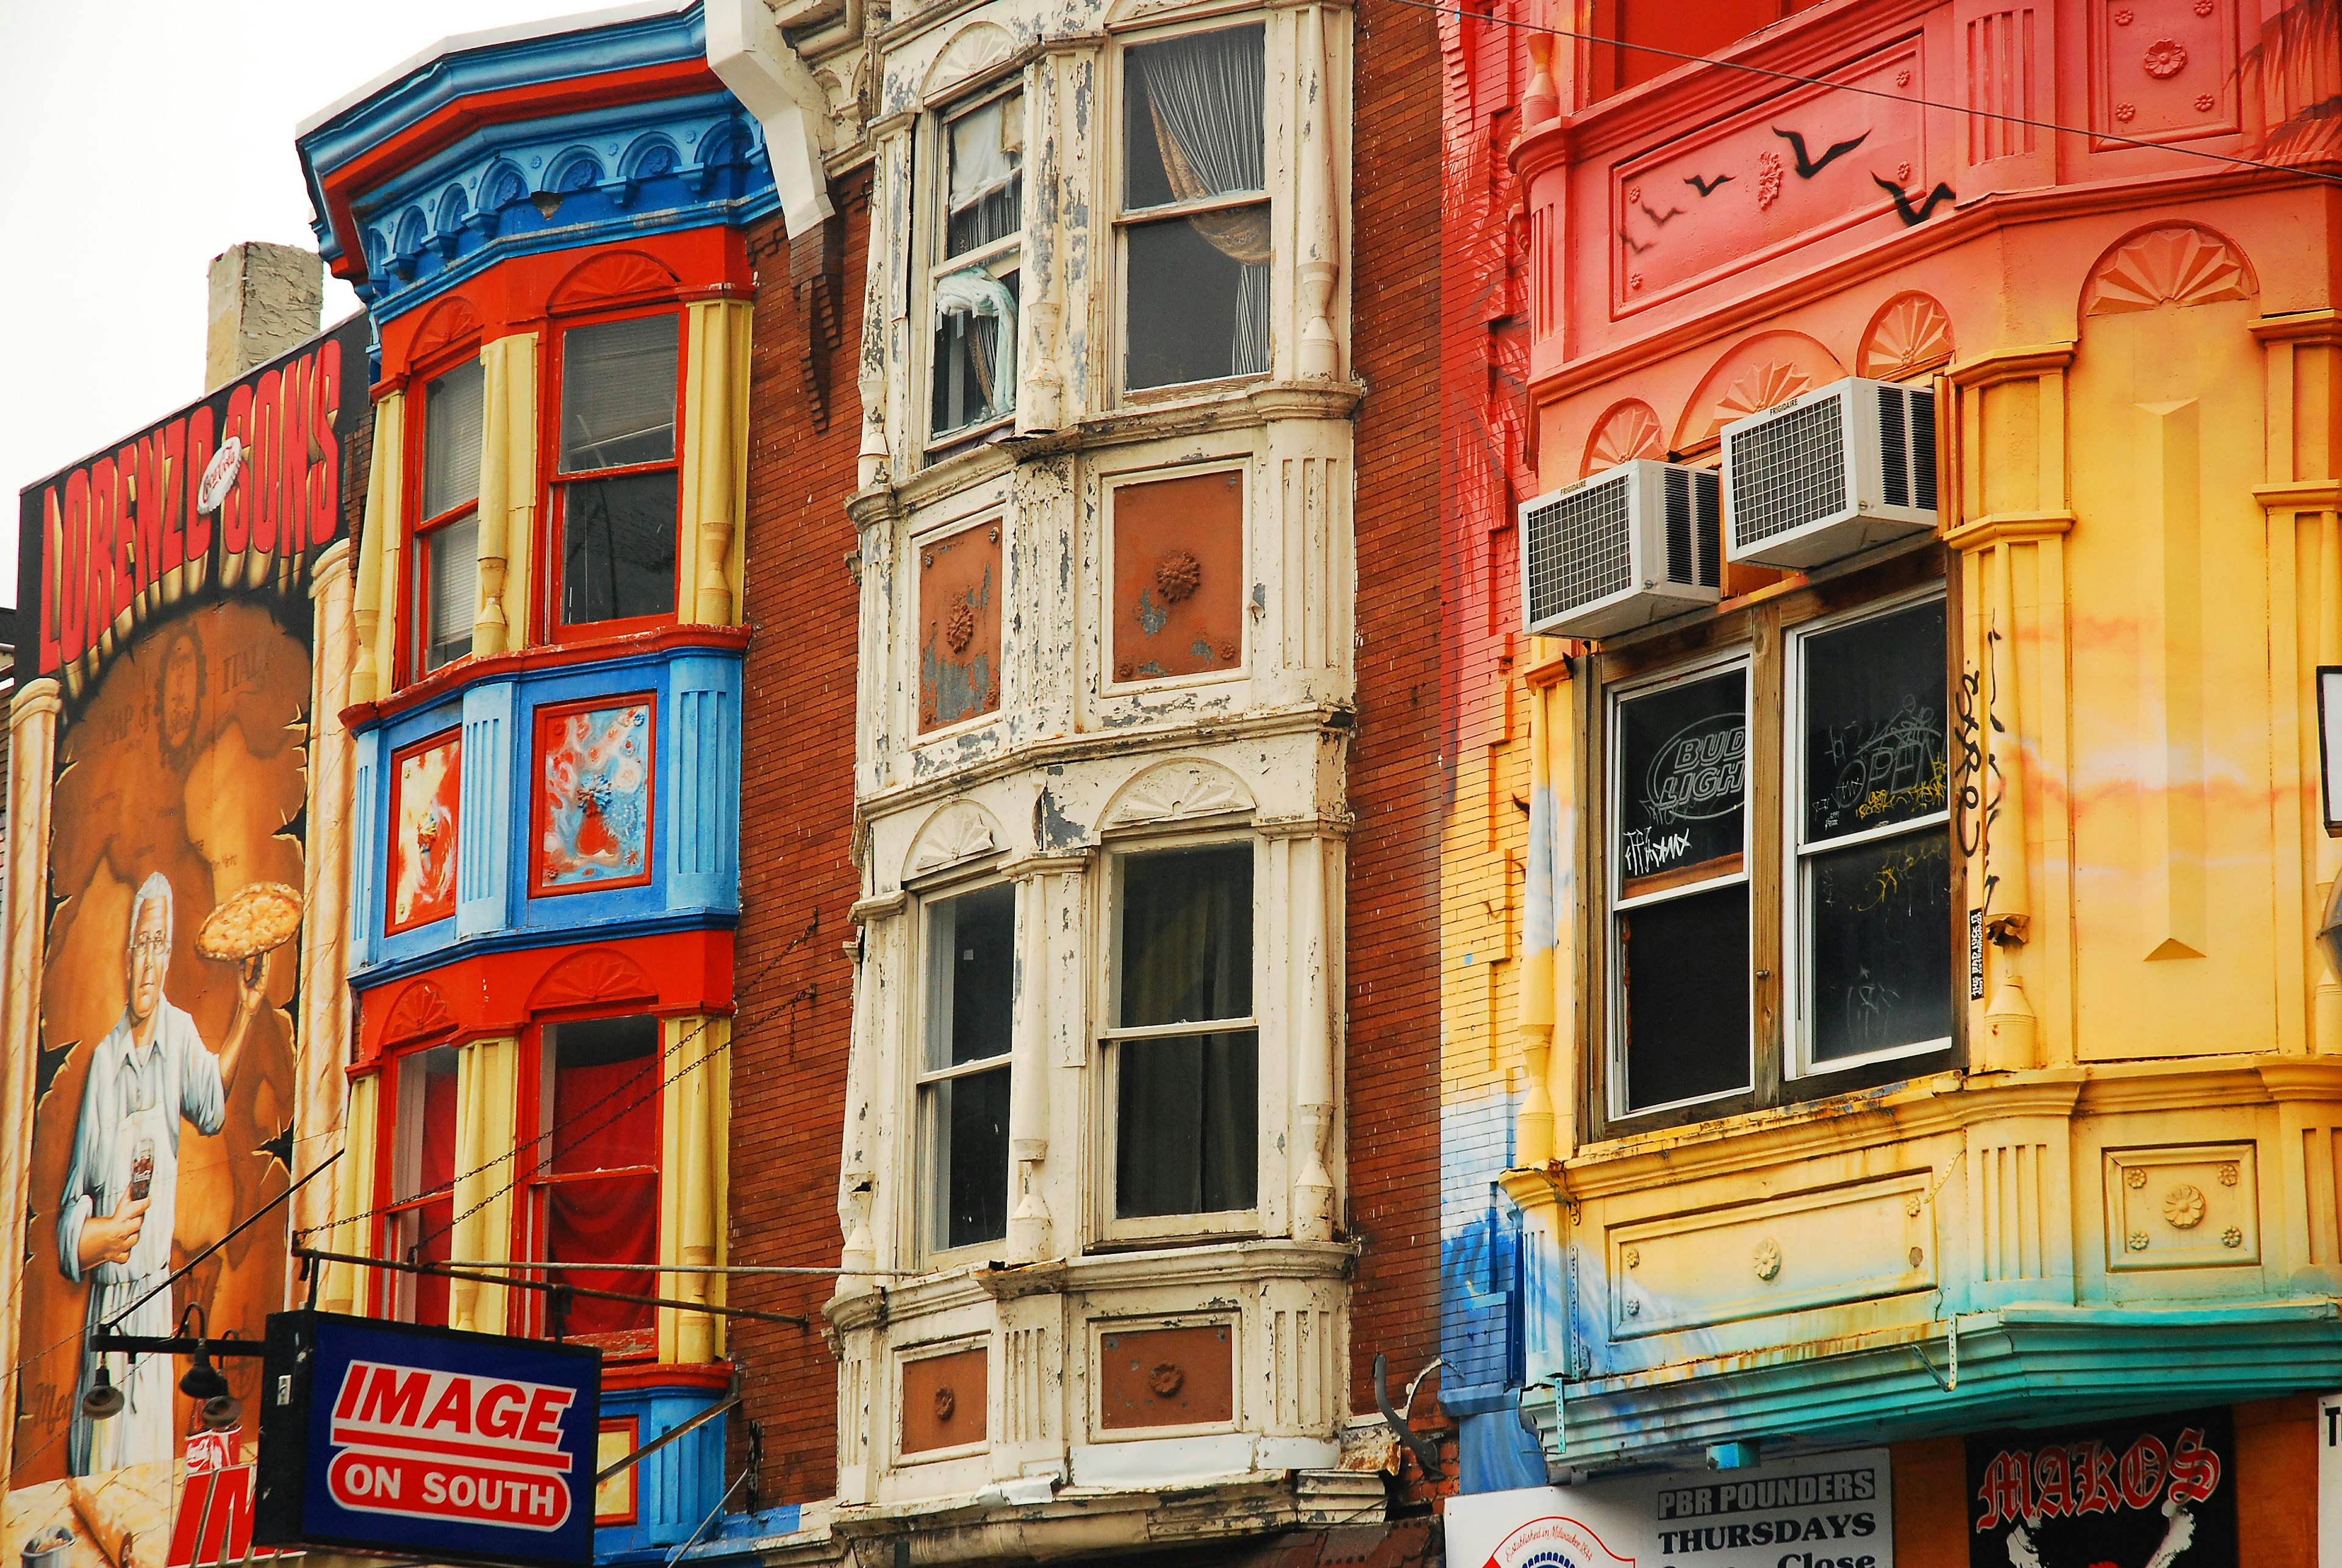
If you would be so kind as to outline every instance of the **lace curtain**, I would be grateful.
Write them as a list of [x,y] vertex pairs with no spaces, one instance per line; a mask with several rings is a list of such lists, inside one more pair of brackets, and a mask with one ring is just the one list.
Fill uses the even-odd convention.
[[[1181,202],[1265,190],[1262,145],[1265,29],[1246,27],[1186,35],[1130,51],[1130,65],[1146,96],[1159,156],[1175,197]],[[1268,206],[1265,204],[1190,218],[1191,226],[1220,253],[1241,264],[1230,367],[1232,375],[1262,374],[1268,368],[1270,233]]]

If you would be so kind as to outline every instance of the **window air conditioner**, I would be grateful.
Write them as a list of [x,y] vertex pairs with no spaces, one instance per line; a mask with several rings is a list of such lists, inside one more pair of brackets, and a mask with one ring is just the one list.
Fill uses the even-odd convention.
[[1721,526],[1718,480],[1716,472],[1638,458],[1521,504],[1520,522],[1525,628],[1528,634],[1598,639],[1717,602]]
[[1726,497],[1726,554],[1731,561],[1793,571],[1813,567],[1937,526],[1936,414],[1931,392],[1867,379],[1847,378],[1728,424],[1722,431],[1724,490]]

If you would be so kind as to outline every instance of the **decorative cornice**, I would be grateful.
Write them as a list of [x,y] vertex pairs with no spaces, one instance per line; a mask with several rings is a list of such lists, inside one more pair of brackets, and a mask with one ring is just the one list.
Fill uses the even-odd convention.
[[2047,372],[2067,370],[2071,365],[2077,348],[2076,341],[2059,341],[2044,344],[1997,349],[1950,365],[1945,374],[1954,385],[1964,389],[1978,389],[2021,379],[2036,378]]
[[2263,509],[2272,512],[2291,512],[2342,509],[2342,483],[2332,478],[2283,483],[2254,486],[2252,492]]
[[2005,543],[2026,542],[2062,536],[2071,531],[2077,520],[2071,511],[2051,510],[2044,511],[2016,511],[1982,514],[1943,534],[1943,544],[1956,550],[1973,551]]
[[678,654],[701,654],[740,658],[751,638],[752,628],[696,624],[682,624],[614,638],[575,643],[536,644],[498,654],[465,656],[378,701],[352,704],[340,714],[345,725],[359,734],[402,716],[445,702],[476,684],[572,666],[622,667],[661,662]]
[[2298,345],[2342,345],[2342,310],[2327,308],[2285,315],[2262,316],[2247,325],[2248,331],[2264,343],[2287,342]]

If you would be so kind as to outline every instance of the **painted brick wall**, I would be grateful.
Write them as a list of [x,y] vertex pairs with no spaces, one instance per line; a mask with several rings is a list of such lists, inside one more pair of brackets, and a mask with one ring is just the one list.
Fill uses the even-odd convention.
[[[1366,1243],[1356,1288],[1352,1324],[1352,1409],[1372,1412],[1372,1357],[1386,1353],[1396,1386],[1438,1356],[1439,1012],[1438,1008],[1439,839],[1448,789],[1441,762],[1442,629],[1439,425],[1440,153],[1439,47],[1434,12],[1366,0],[1357,10],[1353,255],[1354,370],[1369,388],[1358,418],[1356,514],[1358,721],[1348,768],[1353,814],[1347,896],[1347,1148],[1350,1227]],[[1436,1421],[1425,1397],[1417,1416]]]
[[[860,883],[851,859],[857,594],[846,561],[856,540],[842,503],[855,489],[859,411],[856,387],[868,212],[866,175],[852,175],[831,187],[843,228],[843,268],[835,295],[834,325],[818,333],[830,371],[827,430],[818,429],[804,389],[802,329],[786,240],[777,220],[751,237],[759,277],[753,333],[745,608],[755,633],[745,664],[740,921],[736,954],[736,1014],[731,1059],[730,1256],[735,1263],[833,1266],[840,1243],[836,1193],[853,999],[853,965],[841,950]],[[813,1331],[735,1320],[730,1343],[746,1401],[729,1426],[730,1479],[747,1460],[746,1423],[763,1433],[758,1504],[812,1502],[834,1492],[836,1363],[819,1331],[819,1310],[833,1290],[828,1278],[782,1276],[733,1283],[732,1303],[811,1316]]]

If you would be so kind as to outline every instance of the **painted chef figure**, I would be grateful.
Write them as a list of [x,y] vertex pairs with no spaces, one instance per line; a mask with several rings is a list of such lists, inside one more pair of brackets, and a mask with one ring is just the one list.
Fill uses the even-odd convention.
[[[223,1130],[226,1090],[264,996],[265,953],[241,964],[237,1001],[225,1045],[215,1057],[201,1039],[193,1018],[163,995],[173,936],[173,889],[159,872],[145,878],[131,905],[126,961],[128,1003],[124,1014],[92,1054],[58,1213],[58,1263],[68,1281],[91,1283],[69,1439],[68,1473],[76,1477],[174,1457],[177,1437],[173,1420],[174,1363],[170,1356],[93,1353],[87,1337],[160,1284],[170,1272],[181,1121],[208,1137]],[[122,1333],[165,1336],[173,1331],[171,1291],[163,1289],[116,1324]],[[101,1363],[127,1403],[116,1416],[95,1422],[81,1408]]]

